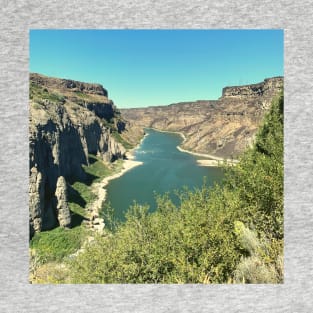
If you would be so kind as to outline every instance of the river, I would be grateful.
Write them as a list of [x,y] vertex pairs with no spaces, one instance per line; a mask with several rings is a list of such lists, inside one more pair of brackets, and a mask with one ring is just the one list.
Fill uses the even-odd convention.
[[222,180],[223,174],[221,168],[198,166],[196,162],[197,157],[188,153],[181,152],[176,148],[182,142],[182,138],[179,134],[166,132],[160,132],[150,129],[146,129],[146,136],[139,147],[134,151],[135,160],[143,162],[143,165],[134,168],[126,173],[122,176],[109,182],[107,190],[106,204],[110,203],[115,212],[115,217],[119,220],[124,220],[124,213],[135,201],[140,204],[148,204],[152,213],[156,208],[154,193],[163,194],[170,191],[170,196],[174,203],[178,204],[178,199],[173,192],[182,189],[185,185],[190,189],[201,187],[205,176],[207,185],[211,185]]

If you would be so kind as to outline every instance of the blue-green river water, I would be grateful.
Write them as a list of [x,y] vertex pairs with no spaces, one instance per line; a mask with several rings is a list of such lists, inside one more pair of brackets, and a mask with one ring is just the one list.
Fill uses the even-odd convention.
[[177,147],[182,141],[181,135],[173,133],[160,132],[150,129],[145,129],[146,136],[139,147],[135,151],[135,160],[143,162],[143,164],[134,168],[127,172],[122,176],[109,182],[107,189],[106,203],[110,203],[111,207],[114,208],[116,218],[120,220],[124,220],[124,213],[135,201],[140,204],[149,204],[151,213],[156,207],[154,193],[163,194],[169,191],[171,199],[178,204],[178,200],[173,191],[182,189],[185,185],[190,189],[201,187],[205,176],[207,185],[212,185],[222,179],[223,175],[221,169],[213,167],[206,167],[198,166],[196,162],[197,158],[203,158],[179,151]]

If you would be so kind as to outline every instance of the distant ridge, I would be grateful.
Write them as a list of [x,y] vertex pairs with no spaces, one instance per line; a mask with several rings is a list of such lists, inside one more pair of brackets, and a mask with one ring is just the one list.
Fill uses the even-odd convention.
[[217,100],[198,100],[194,102],[187,102],[175,103],[165,106],[160,106],[143,108],[121,109],[122,116],[133,125],[137,127],[150,127],[164,131],[177,131],[182,132],[186,138],[181,148],[195,152],[209,154],[225,158],[236,158],[248,146],[252,143],[255,135],[265,113],[269,108],[274,97],[278,95],[283,89],[283,77],[278,77],[266,78],[264,81],[256,84],[237,86],[228,86],[223,88],[221,97]]

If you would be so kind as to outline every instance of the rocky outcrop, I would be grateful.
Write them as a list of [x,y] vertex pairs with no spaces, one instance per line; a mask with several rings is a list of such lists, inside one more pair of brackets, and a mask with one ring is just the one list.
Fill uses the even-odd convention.
[[66,227],[70,227],[71,221],[70,212],[67,199],[67,185],[64,177],[63,176],[59,176],[57,181],[55,194],[56,198],[57,206],[56,204],[57,214],[57,218],[59,222],[60,226]]
[[116,112],[112,102],[111,101],[111,105],[109,101],[109,105],[104,105],[104,104],[100,102],[101,103],[86,103],[84,104],[87,109],[95,113],[95,115],[103,119],[105,119],[109,121],[114,118]]
[[58,225],[69,227],[71,222],[67,201],[66,182],[86,179],[86,174],[81,165],[89,165],[89,154],[97,155],[107,162],[111,162],[119,158],[124,158],[126,151],[122,144],[113,137],[112,132],[118,130],[116,126],[120,119],[119,113],[114,106],[112,101],[108,99],[106,90],[100,85],[83,83],[70,80],[51,78],[37,74],[30,74],[30,121],[29,125],[30,199],[30,231],[31,237],[34,232],[53,228]]
[[278,92],[282,90],[283,84],[283,78],[281,77],[266,78],[262,83],[240,86],[235,86],[227,87],[223,88],[222,92],[222,96],[219,100],[223,101],[227,99],[232,99],[232,100],[236,99],[244,101],[248,99],[254,99],[260,104],[263,109],[268,109],[271,103],[272,99],[276,96]]
[[44,200],[44,191],[42,181],[42,174],[38,171],[36,167],[32,167],[30,170],[29,192],[30,220],[30,234],[40,231],[42,227],[42,216]]
[[130,126],[134,125],[138,128],[150,127],[161,130],[182,132],[186,138],[182,145],[182,148],[195,152],[214,155],[218,157],[229,158],[236,157],[252,143],[255,135],[265,113],[268,109],[274,97],[282,91],[283,87],[283,77],[266,78],[262,83],[243,86],[224,87],[222,95],[218,100],[201,100],[193,102],[187,102],[177,103],[166,106],[150,107],[145,108],[125,109],[121,110],[122,115],[130,124]]

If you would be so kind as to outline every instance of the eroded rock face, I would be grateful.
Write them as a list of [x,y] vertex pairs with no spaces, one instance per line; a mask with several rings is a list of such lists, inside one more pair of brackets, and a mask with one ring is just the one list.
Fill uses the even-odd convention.
[[44,194],[42,174],[38,171],[36,167],[32,167],[30,170],[29,193],[30,217],[29,216],[30,224],[30,237],[36,232],[41,230],[42,224],[42,218],[43,206]]
[[64,177],[63,176],[59,176],[57,182],[55,194],[57,203],[56,207],[57,211],[57,218],[59,222],[60,226],[67,227],[69,227],[71,223],[71,219],[70,212],[67,199],[67,185]]
[[77,179],[83,180],[86,175],[81,165],[89,165],[88,154],[98,155],[105,161],[110,162],[116,159],[124,157],[126,151],[123,146],[112,137],[112,128],[116,122],[116,110],[112,101],[107,98],[107,91],[100,85],[83,83],[74,81],[51,78],[37,74],[30,74],[30,121],[29,125],[30,181],[30,234],[39,231],[53,228],[59,225],[66,227],[70,225],[70,213],[68,209],[66,190],[66,182]]
[[123,158],[126,152],[126,150],[121,144],[117,142],[111,137],[109,140],[109,147],[107,155],[107,160],[109,161],[113,161],[119,158]]
[[175,131],[181,132],[185,135],[186,139],[182,145],[183,148],[196,152],[210,154],[219,157],[227,158],[236,157],[244,151],[246,147],[252,144],[254,137],[266,111],[267,111],[274,97],[282,91],[283,87],[283,77],[266,78],[262,83],[243,86],[224,87],[222,97],[217,100],[201,100],[194,102],[189,102],[177,103],[166,106],[150,107],[145,108],[125,109],[121,110],[122,116],[129,122],[131,127],[152,127],[160,130]]
[[101,103],[94,102],[96,103],[86,103],[84,104],[88,110],[89,110],[95,113],[95,115],[103,119],[110,120],[114,118],[115,113],[115,109],[113,105],[113,102],[109,102],[106,104]]
[[221,100],[230,99],[235,99],[246,100],[250,98],[255,99],[260,102],[263,109],[268,109],[274,96],[280,91],[282,90],[283,86],[283,78],[281,77],[266,78],[262,83],[241,86],[237,86],[227,87],[223,88]]

